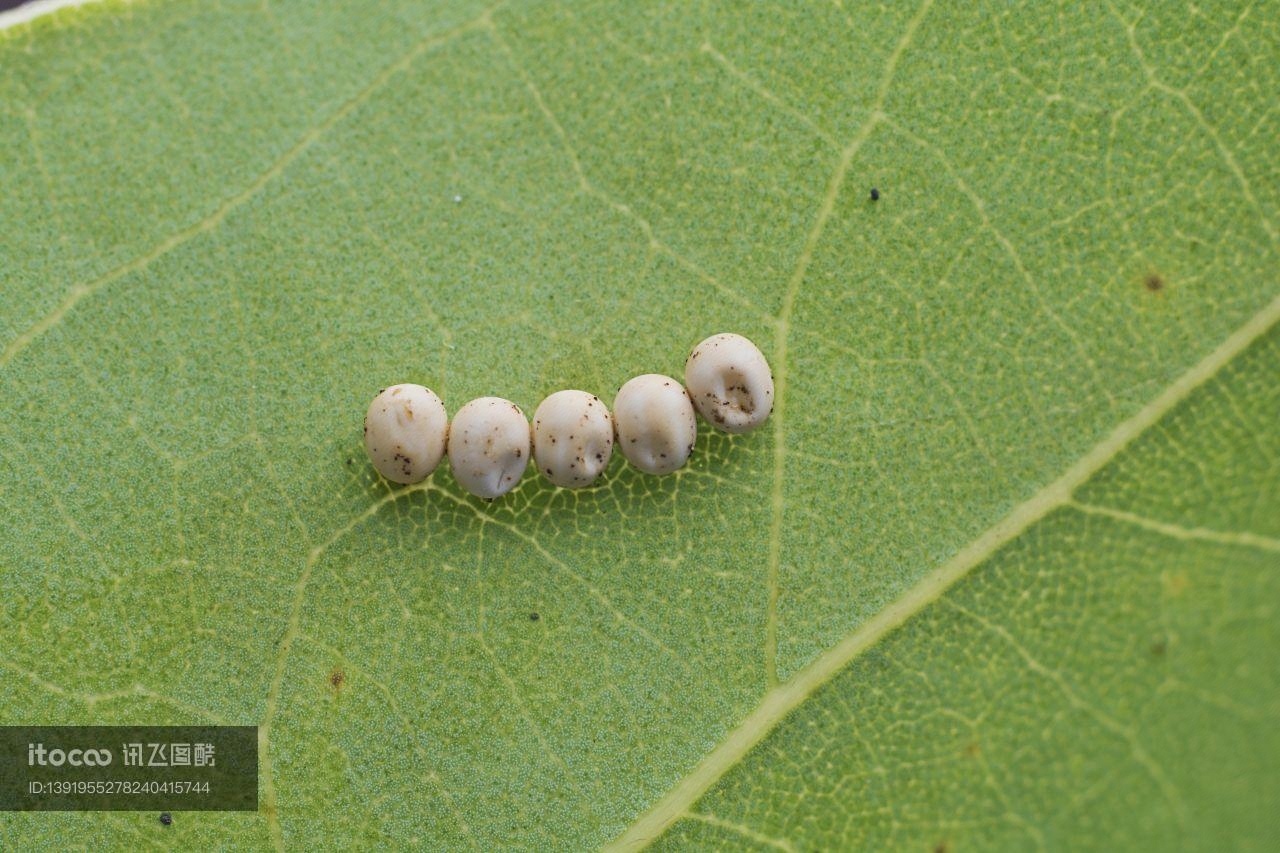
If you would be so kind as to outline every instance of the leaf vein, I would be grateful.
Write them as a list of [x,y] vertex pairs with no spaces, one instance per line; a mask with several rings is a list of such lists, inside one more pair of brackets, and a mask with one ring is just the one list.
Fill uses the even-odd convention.
[[757,707],[650,809],[635,820],[607,849],[636,850],[659,838],[696,801],[770,733],[787,716],[849,664],[906,621],[939,599],[942,594],[1010,541],[1055,510],[1067,505],[1080,487],[1135,440],[1280,321],[1280,296],[1272,300],[1226,339],[1066,469],[1063,474],[1016,507],[897,599],[834,645],[789,680],[766,692]]
[[215,230],[233,212],[254,198],[330,130],[366,102],[390,80],[407,69],[419,56],[476,29],[488,20],[491,10],[473,20],[446,31],[423,39],[397,60],[386,67],[359,91],[341,104],[334,112],[300,136],[297,141],[246,187],[225,199],[208,215],[167,237],[142,254],[113,268],[94,279],[74,285],[57,306],[10,342],[0,354],[0,368],[4,368],[36,340],[57,325],[84,300],[95,295],[125,276],[145,269],[156,261],[201,235]]

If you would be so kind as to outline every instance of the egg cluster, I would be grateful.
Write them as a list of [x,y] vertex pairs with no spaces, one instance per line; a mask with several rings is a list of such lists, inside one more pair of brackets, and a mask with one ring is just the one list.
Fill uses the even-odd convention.
[[382,476],[395,483],[417,483],[429,476],[447,454],[456,481],[471,494],[491,500],[516,487],[530,461],[552,484],[566,488],[588,487],[606,468],[616,445],[633,467],[650,474],[669,474],[684,466],[693,450],[697,432],[695,411],[723,432],[746,433],[763,424],[773,409],[773,382],[769,365],[760,350],[744,336],[728,333],[711,336],[694,347],[685,364],[685,385],[662,374],[642,374],[626,382],[616,394],[612,414],[598,396],[579,390],[560,390],[544,399],[534,412],[532,426],[516,403],[497,397],[482,397],[464,404],[450,423],[443,403],[433,391],[416,384],[401,384],[382,389],[369,405],[364,424],[365,445],[372,463]]

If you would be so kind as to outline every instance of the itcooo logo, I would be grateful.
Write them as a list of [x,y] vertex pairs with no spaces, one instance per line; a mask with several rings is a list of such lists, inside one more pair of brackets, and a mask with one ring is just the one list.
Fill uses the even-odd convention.
[[106,766],[111,764],[113,757],[110,749],[83,749],[75,748],[67,751],[57,748],[47,749],[43,743],[28,743],[28,766],[49,766],[60,767],[65,765],[77,767],[88,766]]

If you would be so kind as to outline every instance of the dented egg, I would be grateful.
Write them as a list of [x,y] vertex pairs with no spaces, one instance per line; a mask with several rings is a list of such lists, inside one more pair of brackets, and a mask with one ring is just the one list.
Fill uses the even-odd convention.
[[685,364],[685,381],[694,406],[706,420],[725,432],[746,433],[762,425],[772,412],[774,401],[774,386],[771,370],[764,356],[756,345],[742,335],[723,333],[707,338],[694,347]]
[[614,419],[619,450],[632,465],[643,472],[660,475],[674,472],[685,464],[692,452],[697,433],[694,409],[687,393],[677,380],[660,374],[645,374],[630,379],[619,391],[614,400]]
[[566,488],[581,488],[589,485],[605,470],[613,450],[613,420],[607,408],[597,396],[578,390],[563,390],[548,396],[535,411],[533,421],[533,449],[536,467],[553,484]]
[[530,426],[522,410],[513,402],[499,397],[481,397],[468,402],[455,415],[450,430],[448,457],[455,479],[467,491],[481,498],[492,499],[507,493],[517,485],[528,463],[530,455]]

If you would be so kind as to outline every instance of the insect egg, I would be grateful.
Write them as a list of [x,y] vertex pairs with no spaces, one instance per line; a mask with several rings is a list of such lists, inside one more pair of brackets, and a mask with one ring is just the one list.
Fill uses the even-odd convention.
[[599,398],[584,391],[564,390],[550,395],[535,410],[533,422],[533,449],[536,467],[553,484],[566,488],[580,488],[590,485],[608,464],[613,448],[613,420],[608,410]]
[[773,406],[774,387],[771,371],[765,357],[751,341],[741,335],[724,333],[710,336],[696,346],[686,361],[685,378],[693,402],[701,416],[728,433],[745,433],[757,428],[768,418]]
[[451,426],[448,456],[455,479],[467,491],[481,498],[492,499],[507,493],[518,484],[530,458],[530,426],[521,409],[510,401],[496,397],[481,397],[468,402],[455,415]]
[[652,474],[668,474],[681,468],[691,455],[697,432],[695,413],[687,393],[677,380],[660,374],[646,374],[632,378],[619,390],[614,403],[614,415],[619,449],[630,463],[639,470]]
[[401,384],[382,389],[370,404],[364,422],[364,438],[367,452],[374,467],[386,479],[396,483],[416,483],[426,478],[438,465],[446,450],[448,427],[447,413],[439,397],[429,389],[416,384]]

